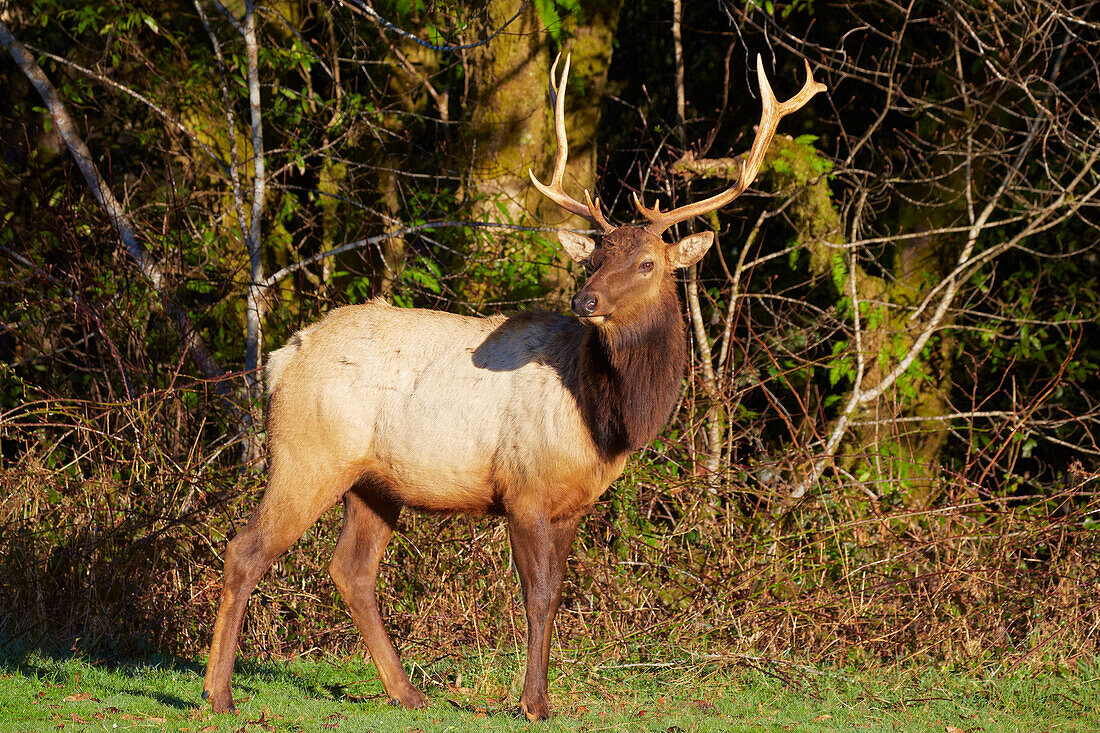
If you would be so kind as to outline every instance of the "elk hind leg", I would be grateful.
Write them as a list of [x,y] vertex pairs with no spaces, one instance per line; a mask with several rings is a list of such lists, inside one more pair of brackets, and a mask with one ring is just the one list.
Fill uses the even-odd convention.
[[225,554],[224,582],[208,660],[202,697],[210,702],[214,712],[234,712],[235,708],[230,686],[238,640],[249,596],[262,576],[277,558],[293,544],[346,489],[350,481],[336,475],[315,477],[306,484],[288,472],[276,471],[274,465],[269,485],[260,503],[245,526],[228,544]]
[[346,603],[355,622],[365,640],[387,694],[391,700],[407,708],[423,708],[428,700],[411,682],[403,668],[390,638],[383,625],[377,602],[376,586],[379,564],[397,521],[402,506],[371,485],[363,482],[344,494],[345,517],[344,524],[329,568],[329,572]]

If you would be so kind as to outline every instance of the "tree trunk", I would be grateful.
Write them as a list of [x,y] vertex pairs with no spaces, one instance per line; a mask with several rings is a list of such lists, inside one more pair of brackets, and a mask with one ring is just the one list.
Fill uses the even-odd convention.
[[[540,195],[529,182],[528,169],[544,180],[549,178],[556,152],[552,111],[548,94],[550,68],[553,61],[552,41],[539,18],[532,3],[504,34],[470,52],[470,62],[476,91],[471,112],[472,145],[469,150],[472,193],[476,195],[475,218],[508,223],[589,229],[588,222],[564,211]],[[584,189],[596,191],[596,135],[622,0],[612,0],[586,6],[583,23],[568,18],[564,31],[572,35],[570,84],[566,100],[566,124],[570,145],[570,155],[563,185],[579,197]],[[488,26],[495,30],[515,13],[515,3],[495,0],[489,4]],[[504,250],[502,235],[494,234],[479,246],[480,254],[497,255]],[[564,289],[565,283],[560,278],[549,283],[554,290]]]
[[[848,248],[841,219],[822,173],[827,169],[816,151],[783,135],[775,136],[761,172],[776,184],[773,188],[789,190],[795,199],[786,210],[798,243],[809,253],[812,273],[833,279],[839,300],[851,319],[859,308],[854,337],[845,352],[861,369],[848,368],[852,379],[851,408],[826,430],[830,438],[822,452],[827,459],[840,455],[839,464],[859,475],[859,464],[870,464],[875,476],[887,478],[902,487],[910,505],[924,505],[939,474],[937,454],[946,437],[947,425],[941,421],[897,422],[894,418],[939,415],[949,412],[945,396],[950,388],[949,344],[941,332],[938,351],[929,356],[919,355],[900,376],[893,373],[901,356],[907,353],[926,329],[927,319],[909,324],[907,307],[919,301],[941,275],[939,251],[941,244],[935,237],[905,239],[896,243],[896,253],[886,278],[866,272]],[[673,166],[681,176],[735,180],[739,173],[739,159],[696,159],[689,155]],[[868,396],[882,388],[884,393],[872,399]],[[808,486],[799,486],[794,494],[802,494]],[[820,474],[820,464],[811,474]]]

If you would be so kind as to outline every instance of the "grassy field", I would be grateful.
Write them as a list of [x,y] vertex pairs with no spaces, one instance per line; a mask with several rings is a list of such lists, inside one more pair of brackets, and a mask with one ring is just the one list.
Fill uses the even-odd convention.
[[33,653],[0,656],[0,731],[74,731],[160,730],[211,733],[218,731],[465,731],[498,730],[659,731],[670,733],[693,731],[933,731],[940,733],[1016,731],[1100,731],[1100,669],[1096,665],[1069,670],[1021,673],[986,679],[929,669],[822,670],[791,662],[747,658],[723,661],[690,659],[643,665],[557,660],[552,668],[553,719],[533,727],[514,712],[521,679],[520,658],[496,653],[458,661],[449,658],[425,669],[414,665],[412,676],[432,701],[426,710],[411,712],[388,706],[372,665],[357,659],[241,663],[233,681],[240,714],[214,716],[200,699],[202,663],[165,657],[130,661],[98,661]]

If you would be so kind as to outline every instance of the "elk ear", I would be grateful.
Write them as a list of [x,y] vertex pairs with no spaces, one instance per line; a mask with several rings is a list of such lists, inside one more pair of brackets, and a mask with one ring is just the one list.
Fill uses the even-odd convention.
[[669,259],[671,267],[676,268],[687,267],[699,261],[714,242],[714,231],[705,231],[687,236],[669,247]]
[[588,260],[596,247],[595,241],[581,234],[568,230],[562,230],[558,231],[558,238],[568,256],[576,262],[583,263]]

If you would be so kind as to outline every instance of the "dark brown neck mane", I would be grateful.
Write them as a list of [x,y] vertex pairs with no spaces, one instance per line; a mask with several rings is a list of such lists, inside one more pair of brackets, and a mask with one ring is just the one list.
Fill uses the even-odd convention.
[[652,440],[667,420],[678,396],[686,362],[686,344],[683,320],[674,283],[670,280],[658,303],[628,323],[616,323],[601,327],[588,327],[582,343],[580,363],[580,403],[593,437],[604,456],[609,457],[636,450]]

